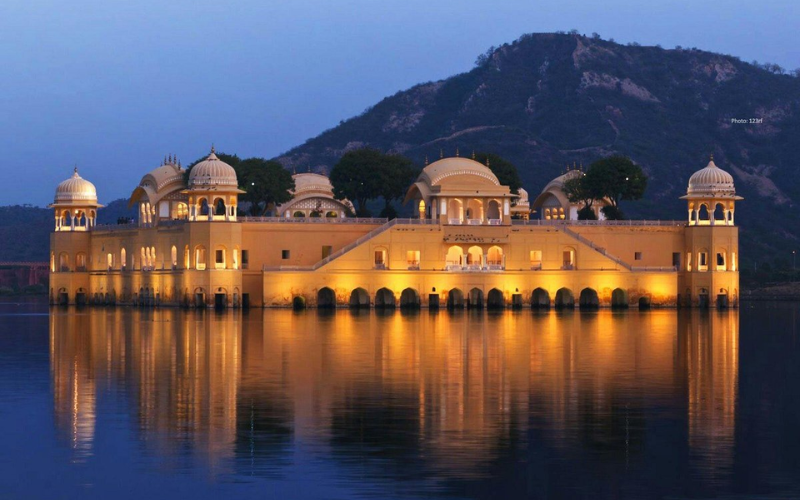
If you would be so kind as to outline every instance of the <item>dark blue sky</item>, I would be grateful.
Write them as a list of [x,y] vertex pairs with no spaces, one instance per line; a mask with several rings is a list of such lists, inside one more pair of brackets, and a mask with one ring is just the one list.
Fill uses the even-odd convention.
[[691,46],[779,64],[789,69],[800,67],[797,30],[800,20],[797,0],[602,0],[481,0],[248,0],[244,1],[164,0],[3,0],[0,4],[0,132],[4,140],[2,204],[27,203],[43,205],[51,201],[54,188],[77,164],[82,174],[97,185],[102,203],[128,195],[144,173],[158,164],[165,154],[176,153],[186,164],[206,152],[213,141],[219,150],[246,156],[274,156],[356,114],[382,98],[420,82],[440,79],[472,68],[476,56],[490,46],[510,42],[523,33],[576,29],[622,42]]

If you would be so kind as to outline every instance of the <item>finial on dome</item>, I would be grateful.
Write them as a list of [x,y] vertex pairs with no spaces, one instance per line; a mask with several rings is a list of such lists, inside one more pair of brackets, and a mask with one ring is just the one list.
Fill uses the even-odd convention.
[[78,173],[78,169],[77,165],[74,165],[74,171],[73,176],[75,177],[79,175]]
[[459,157],[459,149],[457,146],[456,151],[456,152],[455,156],[458,157]]
[[711,154],[710,155],[710,162],[713,163],[714,161],[714,157],[713,153]]
[[440,159],[444,158],[443,148],[440,148]]
[[472,160],[475,160],[476,159],[476,155],[474,149],[472,151]]
[[428,156],[426,155],[425,154],[424,165],[427,166],[428,166],[429,162]]
[[215,147],[213,143],[212,142],[211,149],[211,154],[215,154]]
[[486,162],[486,166],[489,167],[490,167],[490,161],[488,156],[487,155]]

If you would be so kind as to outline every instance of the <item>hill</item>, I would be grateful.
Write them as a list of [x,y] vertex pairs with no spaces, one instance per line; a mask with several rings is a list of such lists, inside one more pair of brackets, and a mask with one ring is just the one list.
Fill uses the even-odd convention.
[[470,71],[440,81],[421,84],[386,98],[362,113],[278,157],[286,167],[329,169],[345,151],[365,145],[405,154],[421,165],[426,157],[436,160],[440,153],[469,155],[472,150],[494,152],[517,164],[525,187],[534,196],[547,182],[573,163],[588,165],[597,158],[615,153],[625,154],[642,166],[651,179],[643,201],[622,207],[633,218],[685,219],[687,207],[678,198],[684,194],[689,176],[705,165],[711,153],[717,164],[734,175],[738,192],[745,197],[736,215],[741,230],[742,266],[765,261],[786,266],[799,242],[800,216],[795,208],[800,195],[800,168],[795,160],[800,129],[800,79],[728,56],[692,49],[628,46],[575,34],[531,34],[487,52]]

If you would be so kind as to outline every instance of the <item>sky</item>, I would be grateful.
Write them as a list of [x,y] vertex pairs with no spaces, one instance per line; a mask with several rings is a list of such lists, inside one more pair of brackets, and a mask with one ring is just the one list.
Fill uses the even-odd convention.
[[0,125],[4,159],[0,163],[2,204],[50,204],[56,185],[70,175],[74,166],[97,187],[101,204],[129,195],[142,177],[168,154],[176,154],[185,165],[207,153],[213,143],[219,151],[246,156],[274,157],[367,108],[387,96],[422,82],[437,80],[471,69],[477,56],[491,46],[511,42],[524,33],[577,30],[588,35],[593,32],[622,43],[692,47],[739,56],[746,61],[774,62],[788,69],[800,68],[800,45],[797,37],[800,15],[796,0],[481,0],[241,0],[237,1],[177,0],[1,0],[0,5]]

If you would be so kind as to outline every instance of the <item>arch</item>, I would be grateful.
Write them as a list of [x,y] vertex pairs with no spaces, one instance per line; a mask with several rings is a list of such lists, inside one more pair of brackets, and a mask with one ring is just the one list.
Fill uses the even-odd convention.
[[332,211],[327,211],[325,215],[326,218],[336,218],[338,217],[338,213],[335,211],[330,210]]
[[486,305],[488,309],[503,309],[506,307],[504,295],[502,291],[496,288],[492,288],[487,295]]
[[641,296],[638,301],[638,306],[640,310],[642,310],[649,309],[651,305],[651,298],[648,296]]
[[195,268],[198,270],[206,270],[206,248],[202,245],[197,245],[195,248]]
[[213,200],[214,214],[212,215],[218,216],[222,216],[226,215],[226,209],[225,202],[223,198],[216,198]]
[[123,246],[120,251],[120,260],[121,270],[126,270],[127,266],[127,255],[126,250]]
[[562,269],[567,270],[574,270],[576,267],[576,252],[574,247],[564,247],[562,250]]
[[386,269],[388,266],[388,250],[384,247],[376,247],[374,250],[374,269]]
[[364,288],[360,288],[360,287],[353,290],[350,295],[349,304],[350,308],[370,308],[370,300],[368,292]]
[[483,249],[478,246],[473,246],[468,249],[467,253],[466,260],[467,265],[473,268],[478,268],[482,267],[483,261]]
[[709,207],[706,203],[702,203],[698,206],[697,213],[697,224],[708,224],[710,219]]
[[466,212],[466,217],[468,220],[481,221],[484,219],[484,206],[483,201],[479,199],[474,198],[468,200]]
[[725,206],[722,202],[718,202],[714,204],[713,219],[714,217],[714,224],[722,225],[726,223],[726,211]]
[[447,297],[447,302],[446,304],[448,309],[459,309],[463,308],[465,304],[463,292],[457,288],[453,288],[448,292]]
[[424,200],[420,200],[417,207],[418,211],[418,215],[420,219],[424,219],[426,216],[426,204]]
[[498,246],[493,246],[488,249],[487,254],[487,265],[495,267],[502,267],[504,263],[504,256],[503,249]]
[[179,219],[187,219],[189,212],[187,203],[179,202],[176,207],[176,218]]
[[336,308],[336,298],[335,293],[330,287],[324,287],[319,289],[317,293],[317,308]]
[[202,216],[208,216],[210,211],[209,206],[208,199],[204,197],[200,197],[197,201],[197,213]]
[[487,205],[486,218],[490,220],[497,220],[501,219],[500,203],[496,200],[490,200]]
[[459,267],[463,266],[464,256],[463,248],[457,245],[449,247],[446,256],[446,265],[448,268]]
[[70,272],[69,254],[65,252],[59,252],[59,263],[58,268],[59,272]]
[[306,216],[305,212],[301,211],[295,211],[292,215],[292,217],[297,218],[303,218]]
[[463,221],[464,215],[463,204],[461,200],[457,199],[451,199],[448,204],[448,212],[450,219],[457,219]]
[[239,248],[240,247],[236,246],[233,248],[232,257],[232,268],[238,270],[240,266],[239,265]]
[[306,308],[306,302],[305,297],[301,296],[297,295],[299,296],[294,296],[292,300],[292,308],[295,310],[301,310]]
[[594,289],[586,287],[582,290],[580,294],[579,301],[579,305],[580,309],[585,310],[591,310],[599,308],[599,298],[597,293]]
[[51,252],[50,259],[50,272],[56,272],[56,268],[55,253],[53,252]]
[[184,269],[190,269],[191,267],[191,256],[190,249],[189,245],[185,245],[184,250]]
[[374,303],[376,308],[393,308],[396,306],[395,301],[395,297],[394,292],[389,289],[384,287],[379,289],[376,293]]
[[574,295],[570,289],[564,287],[557,290],[554,304],[557,309],[574,308],[575,303],[574,299]]
[[718,293],[716,297],[716,307],[719,309],[727,309],[729,306],[729,297],[727,289],[720,288]]
[[82,252],[77,252],[75,260],[75,270],[79,272],[86,271],[87,269],[87,257],[86,253]]
[[214,269],[226,269],[227,265],[227,248],[223,245],[217,245],[215,249],[214,256]]
[[177,269],[178,265],[178,260],[177,247],[174,245],[172,245],[171,250],[171,262],[172,268],[173,270]]
[[629,302],[628,295],[627,291],[620,288],[616,288],[612,291],[611,300],[611,304],[612,308],[625,309],[629,307]]
[[479,288],[475,287],[470,290],[468,294],[467,301],[467,307],[471,309],[473,308],[480,309],[484,308],[484,296],[483,291]]
[[400,308],[406,308],[413,309],[420,308],[420,296],[418,292],[414,289],[409,287],[405,289],[401,292],[400,303]]
[[539,287],[533,290],[531,297],[531,307],[534,309],[548,309],[550,306],[550,299],[549,292],[544,289]]

